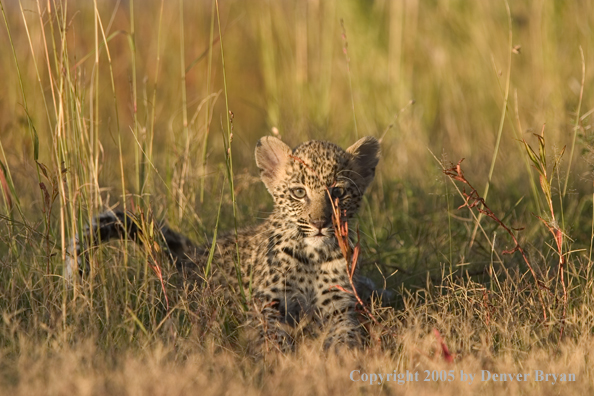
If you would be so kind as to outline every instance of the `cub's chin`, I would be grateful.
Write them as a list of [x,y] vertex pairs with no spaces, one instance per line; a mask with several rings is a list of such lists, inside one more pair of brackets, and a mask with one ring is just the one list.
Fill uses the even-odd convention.
[[335,246],[335,239],[334,235],[328,235],[328,233],[325,233],[322,235],[309,236],[304,238],[304,244],[308,247],[316,249],[327,247]]

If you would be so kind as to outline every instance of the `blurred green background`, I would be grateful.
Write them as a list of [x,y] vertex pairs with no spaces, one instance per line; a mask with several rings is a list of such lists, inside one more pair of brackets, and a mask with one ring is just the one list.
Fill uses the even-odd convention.
[[[39,140],[39,160],[53,176],[64,167],[65,189],[58,188],[50,216],[52,247],[58,253],[67,237],[74,234],[81,212],[86,219],[106,206],[124,202],[123,191],[199,241],[212,235],[222,190],[222,227],[232,227],[230,196],[224,177],[224,137],[227,133],[225,97],[233,114],[232,154],[240,224],[250,224],[265,216],[272,204],[258,178],[252,153],[257,139],[276,130],[292,147],[309,139],[329,140],[345,147],[366,134],[382,138],[383,157],[367,203],[361,210],[361,229],[368,256],[388,274],[398,268],[439,268],[439,264],[483,266],[492,256],[488,243],[476,236],[476,247],[469,249],[474,227],[467,210],[455,210],[462,202],[431,153],[448,164],[462,159],[468,180],[483,194],[494,161],[488,204],[510,226],[526,228],[519,237],[546,253],[535,256],[546,264],[549,232],[531,213],[547,217],[537,180],[519,138],[534,145],[544,123],[547,152],[551,160],[567,146],[554,182],[556,210],[563,210],[563,228],[579,247],[589,247],[592,224],[592,162],[591,157],[594,63],[594,4],[587,1],[536,0],[510,3],[511,26],[504,1],[318,1],[219,1],[219,12],[225,62],[223,67],[216,7],[212,1],[98,1],[2,1],[6,27],[0,29],[0,78],[4,86],[0,101],[0,159],[14,181],[14,193],[5,191],[4,224],[16,218],[15,194],[30,227],[42,231],[47,212],[38,182],[45,180],[35,165],[35,133]],[[483,219],[489,237],[500,229]],[[514,247],[503,236],[498,248]],[[12,206],[6,203],[6,195],[12,195]],[[567,194],[562,194],[568,173]],[[583,98],[577,114],[582,86]]]

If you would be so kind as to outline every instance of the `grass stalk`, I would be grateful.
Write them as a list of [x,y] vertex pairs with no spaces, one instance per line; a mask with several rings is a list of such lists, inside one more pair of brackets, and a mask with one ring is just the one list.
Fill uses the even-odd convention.
[[[136,46],[135,23],[134,0],[130,0],[129,4],[130,16],[130,34],[128,35],[128,39],[131,55],[132,90],[133,124],[132,132],[135,136],[139,136],[138,107],[137,80],[137,67],[136,63],[137,51]],[[137,190],[139,194],[144,190],[145,174],[144,160],[141,154],[141,148],[135,145],[134,156],[135,154],[136,184]],[[143,150],[145,146],[145,133],[141,140]]]
[[348,54],[348,42],[346,33],[346,29],[342,18],[340,22],[341,24],[343,44],[343,51],[345,58],[347,70],[348,79],[350,95],[351,102],[351,106],[353,117],[353,121],[355,136],[355,140],[359,139],[356,113],[353,88],[352,81],[351,71],[350,58]]
[[[19,64],[17,54],[12,37],[3,2],[0,0],[0,7],[8,36],[16,69],[23,105],[29,131],[33,145],[33,150],[34,160],[36,164],[39,159],[39,138],[37,132],[30,114],[27,99],[27,97],[23,83],[23,78]],[[37,179],[40,184],[42,181],[38,164],[36,167]],[[43,193],[40,189],[39,193],[42,200],[43,200]],[[22,221],[26,221],[24,217]],[[49,227],[47,223],[45,227]]]
[[[246,294],[243,285],[238,239],[237,212],[237,207],[234,184],[232,147],[233,136],[232,127],[232,113],[229,108],[226,73],[222,32],[220,18],[219,1],[215,0],[217,16],[217,22],[219,31],[223,82],[223,90],[225,99],[225,103],[227,127],[227,136],[223,134],[224,142],[227,174],[232,204],[235,238],[236,236],[236,252],[237,260],[235,264],[236,268],[236,276],[237,276],[241,294],[244,305],[247,300]],[[251,284],[251,275],[250,277],[250,286]]]
[[187,106],[186,79],[185,50],[185,43],[184,39],[185,35],[184,30],[184,0],[179,0],[180,33],[180,59],[181,81],[182,111],[182,125],[185,142],[184,147],[184,152],[182,160],[178,193],[179,200],[178,215],[179,220],[181,221],[186,201],[184,191],[184,186],[187,175],[189,164],[189,155],[190,139],[188,123]]
[[565,197],[567,190],[574,153],[577,136],[577,132],[580,127],[580,116],[583,96],[585,80],[586,71],[584,53],[582,48],[580,44],[579,48],[580,50],[582,69],[582,75],[578,105],[576,110],[576,114],[573,131],[573,135],[567,169],[563,191],[563,197]]
[[[153,86],[150,115],[150,129],[148,138],[148,147],[146,155],[149,161],[153,161],[153,147],[155,131],[156,113],[157,89],[159,80],[159,76],[161,60],[161,48],[162,34],[163,12],[164,4],[165,0],[161,0],[160,6],[158,27],[157,40],[156,62],[155,69],[155,76]],[[152,172],[147,172],[147,185],[149,189],[153,187],[152,180]]]
[[[504,99],[500,119],[495,145],[486,185],[482,197],[486,200],[488,196],[490,185],[499,151],[504,122],[506,116],[510,85],[511,73],[512,50],[513,46],[512,35],[512,25],[510,8],[507,0],[504,1],[506,9],[508,22],[508,58],[506,74],[506,81]],[[470,252],[474,242],[480,221],[481,221],[483,214],[479,212],[478,221],[475,225],[469,242],[467,251]]]
[[[205,181],[207,174],[207,159],[208,139],[211,123],[211,112],[210,99],[206,103],[204,132],[204,136],[202,150],[202,166],[203,176],[200,181],[200,202],[203,203],[204,199]],[[212,0],[211,11],[211,18],[209,42],[208,53],[208,63],[206,81],[206,92],[207,98],[210,96],[211,92],[212,65],[212,61],[214,33],[215,11],[215,0]]]

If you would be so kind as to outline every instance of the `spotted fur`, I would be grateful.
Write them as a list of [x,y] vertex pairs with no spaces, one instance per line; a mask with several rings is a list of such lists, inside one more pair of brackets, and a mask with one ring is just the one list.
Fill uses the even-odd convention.
[[[356,303],[348,276],[347,265],[334,234],[331,199],[338,202],[339,211],[347,220],[351,220],[359,208],[364,193],[374,176],[374,171],[379,159],[379,142],[373,137],[364,137],[345,150],[330,142],[310,141],[302,144],[292,150],[279,139],[270,136],[260,139],[256,146],[255,155],[261,178],[274,200],[274,209],[269,218],[258,226],[238,230],[237,240],[234,233],[216,239],[210,283],[224,286],[228,296],[246,295],[250,304],[255,307],[254,317],[259,317],[259,338],[262,343],[270,341],[282,349],[290,348],[293,341],[286,329],[287,325],[294,326],[307,318],[325,337],[324,346],[341,345],[357,346],[361,344],[361,328],[355,311]],[[163,226],[167,248],[179,270],[186,278],[197,279],[203,275],[211,246],[197,247],[184,237]],[[104,213],[98,217],[78,243],[71,248],[73,254],[75,249],[80,257],[91,240],[104,240],[126,236],[138,241],[139,231],[132,216],[119,213]],[[81,263],[70,259],[66,264],[66,274],[73,274],[73,267]]]

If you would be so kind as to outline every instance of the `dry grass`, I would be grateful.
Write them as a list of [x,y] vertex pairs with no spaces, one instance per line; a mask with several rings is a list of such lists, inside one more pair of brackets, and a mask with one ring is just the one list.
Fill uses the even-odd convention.
[[[592,248],[594,242],[592,99],[594,52],[594,8],[589,2],[530,1],[506,6],[505,2],[333,1],[198,1],[1,1],[4,25],[0,32],[0,77],[4,82],[0,108],[0,394],[396,394],[502,393],[525,394],[593,393],[591,362],[594,322]],[[206,289],[191,297],[174,286],[175,273],[157,249],[145,250],[126,242],[109,244],[91,255],[92,273],[73,289],[60,277],[68,240],[107,205],[143,213],[145,236],[155,219],[167,218],[169,224],[198,241],[265,217],[272,204],[256,175],[252,152],[256,139],[276,130],[290,146],[315,137],[347,146],[363,134],[382,138],[383,161],[360,214],[362,272],[396,293],[388,308],[374,301],[368,308],[381,324],[366,320],[371,342],[367,350],[325,355],[317,340],[305,339],[296,353],[256,359],[247,353],[240,317],[221,302],[216,291]],[[368,373],[416,372],[424,380],[424,370],[455,370],[455,381],[370,385],[349,380],[352,370]],[[471,386],[459,380],[459,372],[532,373],[527,382],[474,382]],[[468,201],[441,171],[464,157],[464,176],[478,194]],[[535,371],[576,374],[574,383],[554,384],[534,381]],[[481,195],[499,222],[475,212]],[[543,145],[532,135],[546,125]],[[518,240],[511,240],[498,223],[504,224]],[[524,253],[503,254],[520,244]],[[152,269],[161,268],[165,287]],[[441,153],[438,163],[430,153]]]

